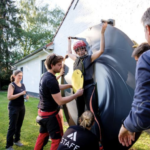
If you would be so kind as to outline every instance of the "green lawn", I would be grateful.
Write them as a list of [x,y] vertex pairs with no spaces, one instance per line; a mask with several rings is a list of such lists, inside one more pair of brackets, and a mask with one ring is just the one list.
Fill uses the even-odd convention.
[[[24,145],[25,146],[21,147],[14,146],[12,147],[16,150],[33,150],[37,137],[39,133],[39,126],[40,125],[36,124],[35,119],[37,115],[37,108],[38,102],[39,100],[35,98],[30,98],[27,103],[26,101],[25,104],[26,110],[24,122],[22,128],[21,136],[21,140]],[[7,132],[8,128],[8,113],[7,106],[9,101],[7,100],[6,96],[6,92],[0,92],[0,128],[0,150],[4,150],[5,149],[6,139]],[[52,142],[47,142],[49,143],[45,146],[44,150],[49,150],[50,148],[50,143]],[[64,126],[64,130],[66,130],[67,126]],[[65,118],[64,119],[65,121]]]
[[[30,98],[28,102],[25,102],[26,110],[26,112],[24,122],[22,128],[21,136],[21,140],[24,145],[23,147],[18,147],[16,146],[12,147],[16,150],[33,150],[39,131],[39,126],[36,124],[35,119],[37,115],[37,109],[38,99],[34,98]],[[0,131],[0,150],[4,150],[5,149],[6,137],[8,126],[8,113],[7,106],[9,101],[7,100],[6,95],[8,93],[4,92],[0,92]],[[139,139],[136,143],[131,149],[132,150],[150,150],[150,135],[145,132],[143,132],[143,133]],[[49,150],[51,142],[47,142],[49,143],[45,146],[44,150]],[[67,126],[64,126],[64,130],[66,130]]]

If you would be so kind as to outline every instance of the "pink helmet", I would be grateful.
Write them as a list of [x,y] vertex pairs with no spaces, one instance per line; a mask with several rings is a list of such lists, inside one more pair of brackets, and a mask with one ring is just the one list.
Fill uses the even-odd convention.
[[75,49],[82,47],[86,47],[86,46],[85,42],[81,40],[82,41],[77,41],[73,46],[73,50],[77,50]]

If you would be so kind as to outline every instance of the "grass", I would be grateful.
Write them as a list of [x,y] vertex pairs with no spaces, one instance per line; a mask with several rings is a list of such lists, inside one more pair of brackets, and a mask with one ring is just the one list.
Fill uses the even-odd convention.
[[[36,123],[35,119],[37,115],[37,107],[39,100],[35,98],[30,98],[28,102],[25,102],[26,111],[24,120],[23,125],[21,131],[21,142],[25,145],[22,147],[18,147],[14,145],[13,148],[16,150],[33,150],[36,142],[37,137],[39,133],[39,125],[37,124]],[[7,92],[0,92],[0,150],[4,150],[6,145],[6,138],[8,127],[9,122],[8,117],[8,108],[7,110],[8,102],[9,102],[6,97]],[[44,150],[49,150],[51,142],[47,142],[49,143],[44,147]],[[67,128],[67,126],[64,126],[64,130],[68,129]],[[64,121],[66,121],[65,117],[64,116]]]
[[[21,147],[14,146],[12,147],[16,150],[33,150],[36,142],[37,137],[39,133],[39,125],[36,124],[35,119],[37,115],[37,107],[39,100],[35,98],[30,98],[28,102],[25,102],[26,112],[25,117],[22,128],[21,136],[21,140],[24,145],[25,146]],[[7,92],[0,92],[0,150],[4,150],[5,148],[7,131],[8,129],[8,109],[7,111],[8,102],[9,102],[6,97]],[[140,138],[139,139],[133,146],[130,150],[150,150],[150,134],[146,133],[148,132],[143,132]],[[49,150],[51,142],[47,142],[49,143],[44,147],[44,150]],[[67,126],[64,126],[64,132],[67,128]],[[66,121],[65,117],[64,116],[64,121]]]

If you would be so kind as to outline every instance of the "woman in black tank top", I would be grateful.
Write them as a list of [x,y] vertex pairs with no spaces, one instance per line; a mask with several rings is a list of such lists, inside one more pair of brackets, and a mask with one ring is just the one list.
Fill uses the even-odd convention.
[[[21,128],[24,118],[25,112],[24,99],[24,95],[26,95],[25,87],[23,83],[21,83],[22,77],[23,75],[21,71],[18,70],[14,72],[14,73],[11,77],[11,82],[8,88],[8,92],[7,97],[9,101],[10,101],[8,105],[9,115],[9,126],[8,130],[7,137],[6,149],[9,150],[13,150],[12,145],[13,147],[13,143],[18,146],[23,146],[23,145],[20,141],[20,134]],[[26,96],[26,99],[30,98],[28,97],[30,96]],[[14,140],[13,138],[14,135]]]

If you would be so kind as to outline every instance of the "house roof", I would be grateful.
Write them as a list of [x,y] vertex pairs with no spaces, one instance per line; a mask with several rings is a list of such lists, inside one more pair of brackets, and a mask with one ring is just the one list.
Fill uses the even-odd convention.
[[[51,47],[50,46],[54,43],[52,42],[51,42],[46,45],[42,47],[30,54],[26,56],[22,59],[14,63],[13,65],[17,65],[15,64],[19,63],[24,60],[40,52],[45,48]],[[75,0],[72,0],[70,4],[64,17],[61,23],[54,36],[52,41],[54,41],[54,39],[56,36],[64,21],[72,5],[74,1]]]
[[46,45],[42,47],[37,50],[26,56],[22,59],[14,63],[13,65],[15,65],[30,57],[42,51],[44,50],[42,49],[44,49],[51,46],[52,44],[53,46],[53,42],[51,42]]

